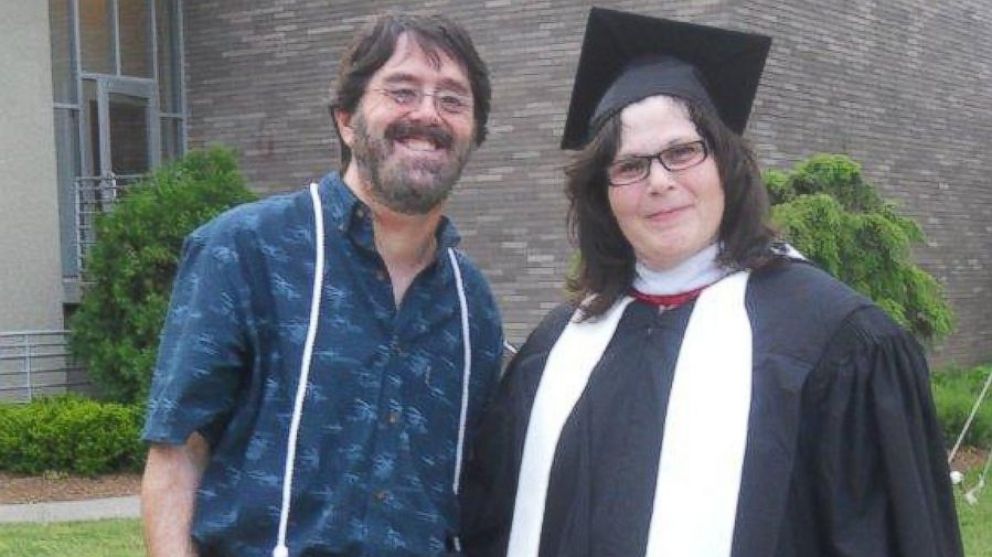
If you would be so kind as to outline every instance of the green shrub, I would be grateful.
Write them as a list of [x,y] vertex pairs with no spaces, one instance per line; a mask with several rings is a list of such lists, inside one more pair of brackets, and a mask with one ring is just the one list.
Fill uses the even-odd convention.
[[[968,370],[948,370],[933,374],[932,381],[934,400],[939,421],[948,444],[953,445],[961,431],[989,375],[992,371],[992,366],[981,366]],[[992,446],[992,393],[988,393],[965,437],[964,444],[984,448]]]
[[911,247],[924,241],[923,232],[915,222],[896,213],[893,205],[883,200],[872,185],[864,181],[859,164],[842,155],[817,155],[796,165],[791,172],[769,171],[764,177],[772,203],[772,219],[788,242],[823,269],[874,301],[898,322],[923,341],[936,341],[950,333],[953,327],[953,313],[944,300],[941,285],[912,261]]
[[88,475],[129,470],[139,470],[144,460],[145,448],[140,438],[144,412],[140,406],[101,402],[71,395],[37,400],[29,404],[0,404],[0,469],[21,473],[38,474],[47,471],[57,471]]
[[234,155],[228,150],[215,148],[208,151],[194,152],[132,187],[115,208],[97,221],[97,241],[87,254],[84,278],[87,282],[81,304],[70,323],[72,351],[89,370],[91,379],[104,397],[121,402],[142,401],[146,398],[158,345],[158,339],[164,320],[183,240],[194,229],[228,208],[253,199],[237,169]]

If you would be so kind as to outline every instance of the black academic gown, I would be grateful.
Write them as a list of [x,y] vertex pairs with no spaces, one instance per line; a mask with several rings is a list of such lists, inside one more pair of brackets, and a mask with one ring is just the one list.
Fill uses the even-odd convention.
[[[753,373],[749,427],[732,546],[732,557],[811,557],[824,556],[905,557],[947,557],[963,555],[943,442],[931,399],[926,361],[918,344],[871,302],[807,263],[786,262],[752,274],[745,299],[753,334]],[[668,399],[681,340],[693,308],[691,304],[667,312],[636,301],[627,307],[614,335],[562,431],[552,466],[540,544],[540,557],[637,557],[645,554]],[[563,306],[550,313],[512,361],[497,396],[481,426],[464,476],[462,541],[468,557],[502,556],[506,553],[529,414],[549,352],[575,308]]]

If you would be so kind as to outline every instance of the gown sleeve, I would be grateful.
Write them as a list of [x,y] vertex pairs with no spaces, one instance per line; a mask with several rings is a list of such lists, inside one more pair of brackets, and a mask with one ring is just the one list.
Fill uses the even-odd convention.
[[875,307],[856,312],[833,340],[807,386],[806,421],[800,432],[800,445],[813,486],[807,487],[813,500],[821,554],[834,556],[911,557],[961,557],[962,550],[944,443],[931,398],[928,366],[918,343]]

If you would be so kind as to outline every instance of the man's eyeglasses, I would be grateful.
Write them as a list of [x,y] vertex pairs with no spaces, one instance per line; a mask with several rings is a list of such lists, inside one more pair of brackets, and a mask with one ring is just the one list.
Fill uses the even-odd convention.
[[450,115],[463,115],[472,109],[472,97],[461,95],[448,91],[439,91],[432,93],[427,93],[418,89],[407,87],[378,88],[377,90],[392,101],[397,107],[405,109],[412,109],[419,106],[425,96],[432,97],[435,108],[438,112]]
[[609,183],[613,186],[623,186],[638,182],[649,176],[653,159],[657,159],[665,169],[671,172],[682,171],[697,165],[704,161],[708,155],[708,150],[704,140],[698,140],[673,146],[651,155],[628,156],[614,162],[607,167],[606,172]]

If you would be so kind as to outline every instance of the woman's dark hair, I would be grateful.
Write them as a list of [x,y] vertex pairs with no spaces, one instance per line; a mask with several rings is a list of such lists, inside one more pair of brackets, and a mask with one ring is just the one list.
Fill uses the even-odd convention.
[[[609,204],[606,168],[613,160],[620,147],[622,132],[621,116],[619,111],[606,120],[594,137],[575,157],[566,169],[566,193],[570,203],[568,219],[570,232],[582,255],[576,274],[570,277],[568,286],[573,295],[573,302],[582,305],[586,318],[601,315],[629,290],[635,277],[635,255],[631,245],[621,231]],[[677,98],[688,110],[689,116],[715,159],[725,198],[725,206],[718,234],[720,249],[718,261],[731,269],[755,269],[763,267],[775,258],[769,248],[776,235],[767,222],[769,204],[767,195],[753,151],[745,140],[726,126],[717,114],[697,103]]]
[[[468,76],[473,96],[475,127],[475,143],[480,146],[487,134],[487,123],[491,104],[491,88],[487,67],[477,52],[467,31],[460,25],[442,16],[432,15],[413,15],[388,13],[379,16],[357,35],[340,64],[338,75],[331,92],[332,101],[329,107],[332,113],[339,109],[350,114],[354,114],[371,78],[391,58],[400,35],[407,33],[429,57],[433,63],[440,63],[438,50],[462,64]],[[342,170],[347,167],[351,157],[351,150],[340,140]]]

